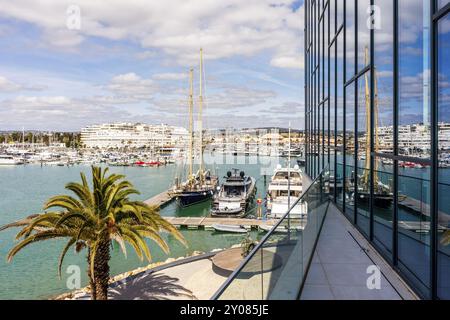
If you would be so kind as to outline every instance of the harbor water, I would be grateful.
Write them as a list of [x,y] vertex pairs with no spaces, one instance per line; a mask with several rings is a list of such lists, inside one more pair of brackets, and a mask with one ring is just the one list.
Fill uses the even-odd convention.
[[[67,271],[68,266],[76,266],[80,268],[82,281],[81,285],[86,286],[86,252],[76,253],[72,251],[68,252],[63,267],[62,279],[58,279],[57,266],[60,253],[66,241],[62,240],[51,240],[33,244],[18,253],[9,264],[6,260],[6,255],[15,243],[14,237],[19,229],[10,229],[0,232],[0,299],[46,299],[67,291],[66,279],[71,275]],[[90,167],[86,165],[79,165],[64,167],[54,166],[25,165],[21,166],[0,166],[0,226],[18,220],[32,214],[42,212],[43,203],[53,195],[70,193],[63,188],[66,183],[80,180],[80,171],[90,176]],[[170,247],[170,255],[165,254],[153,243],[149,242],[152,255],[152,263],[164,261],[171,257],[182,257],[197,251],[207,252],[214,249],[230,247],[242,241],[244,235],[218,233],[213,231],[195,230],[181,230],[188,244],[187,248],[176,241],[173,237],[164,235]],[[136,198],[145,200],[169,188],[173,183],[175,176],[184,170],[183,166],[174,164],[160,167],[109,167],[111,172],[123,174],[142,193]],[[221,156],[217,156],[221,160],[216,163],[206,160],[222,181],[227,171],[237,167],[257,179],[257,198],[265,196],[264,178],[261,174],[261,162],[274,164],[276,158],[268,159],[253,157],[244,159],[237,157],[225,159]],[[114,245],[110,264],[111,275],[115,275],[148,265],[148,260],[140,261],[130,246],[126,259],[118,247]],[[173,202],[160,210],[163,216],[206,216],[209,212],[211,203],[207,202],[181,209]],[[250,235],[255,239],[263,235],[253,230]],[[271,177],[267,176],[267,183]]]

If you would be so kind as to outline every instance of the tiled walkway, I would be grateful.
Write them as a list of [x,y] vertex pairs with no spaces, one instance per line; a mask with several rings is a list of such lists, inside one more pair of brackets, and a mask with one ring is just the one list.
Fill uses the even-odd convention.
[[[409,289],[393,271],[380,257],[336,208],[331,203],[324,224],[300,299],[309,300],[350,300],[354,299],[371,300],[379,300],[383,299],[392,300],[416,298]],[[367,273],[367,268],[375,264],[379,265],[382,273],[380,289],[369,289],[366,284],[368,278],[371,274]],[[365,250],[369,251],[367,255]]]

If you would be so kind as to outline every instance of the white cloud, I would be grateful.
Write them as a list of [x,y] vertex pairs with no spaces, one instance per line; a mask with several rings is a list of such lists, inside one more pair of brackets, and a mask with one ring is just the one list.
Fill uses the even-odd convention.
[[0,76],[0,92],[11,92],[18,91],[22,88],[20,85],[13,82],[2,76]]
[[105,87],[108,90],[119,96],[128,97],[138,99],[145,99],[150,97],[154,93],[158,91],[159,86],[151,79],[145,79],[141,77],[134,72],[118,75],[112,78],[111,82]]
[[285,68],[294,68],[303,69],[304,63],[302,55],[298,55],[297,57],[293,56],[284,56],[276,57],[271,60],[271,65],[278,67]]
[[205,50],[205,59],[218,59],[241,55],[250,56],[268,50],[273,55],[272,65],[277,67],[298,68],[302,65],[301,59],[297,58],[301,55],[303,16],[303,7],[294,12],[289,5],[295,1],[267,0],[228,0],[224,1],[210,0],[169,0],[101,1],[79,0],[75,3],[81,8],[81,30],[67,30],[66,25],[66,9],[73,1],[50,0],[35,1],[27,0],[6,1],[0,0],[0,16],[18,19],[36,25],[42,30],[45,42],[58,48],[65,47],[79,47],[87,37],[99,37],[111,40],[130,40],[140,44],[144,49],[140,59],[146,56],[156,49],[164,52],[183,65],[190,65],[198,60],[198,49],[202,46]]
[[159,74],[154,74],[152,78],[156,80],[182,80],[187,78],[187,73],[157,73]]
[[3,76],[0,76],[0,92],[3,93],[8,93],[22,91],[39,91],[45,88],[47,88],[43,85],[26,85],[15,82]]

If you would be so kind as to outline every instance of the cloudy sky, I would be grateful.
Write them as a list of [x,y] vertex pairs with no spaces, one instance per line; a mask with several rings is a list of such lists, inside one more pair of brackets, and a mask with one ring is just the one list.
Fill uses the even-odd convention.
[[[206,126],[211,128],[226,127],[286,126],[290,120],[293,127],[303,128],[303,0],[163,0],[96,0],[41,0],[0,0],[0,130],[22,129],[61,130],[78,130],[83,126],[96,123],[125,121],[187,125],[187,107],[188,71],[191,66],[195,69],[195,90],[198,95],[198,60],[200,47],[204,49],[206,84]],[[79,29],[76,18],[78,8],[81,16]]]

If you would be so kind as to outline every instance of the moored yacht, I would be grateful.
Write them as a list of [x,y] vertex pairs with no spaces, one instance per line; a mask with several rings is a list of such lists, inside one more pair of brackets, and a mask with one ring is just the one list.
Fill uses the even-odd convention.
[[[268,188],[267,195],[267,218],[281,218],[301,195],[303,190],[302,181],[302,171],[297,165],[292,168],[283,168],[279,164],[275,170]],[[296,218],[301,218],[306,212],[306,203],[300,203],[291,209],[291,217]]]
[[20,159],[14,157],[10,155],[0,155],[0,165],[19,165],[24,164],[24,161]]
[[253,199],[256,193],[256,181],[254,177],[246,176],[244,171],[240,171],[237,169],[233,169],[233,172],[229,171],[228,170],[225,182],[222,184],[218,193],[214,198],[213,207],[211,211],[211,216],[232,217],[242,217],[246,215],[248,206]]

